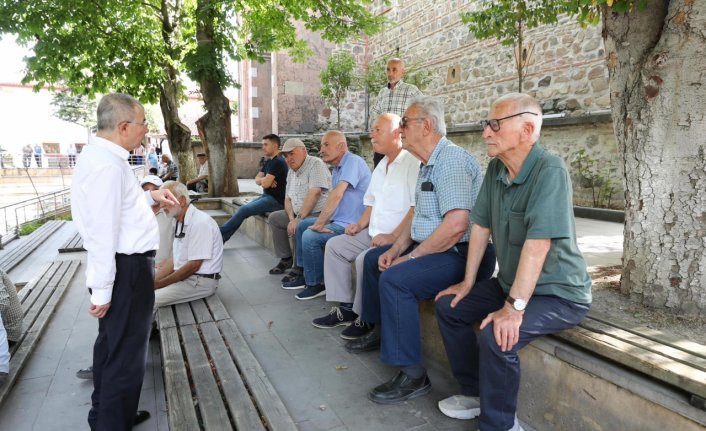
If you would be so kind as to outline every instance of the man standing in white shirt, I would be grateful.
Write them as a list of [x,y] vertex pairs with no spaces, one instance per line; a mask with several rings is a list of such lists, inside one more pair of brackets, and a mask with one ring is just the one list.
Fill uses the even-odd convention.
[[[358,221],[347,226],[344,235],[340,235],[329,240],[326,244],[324,264],[324,277],[326,284],[326,300],[341,303],[333,307],[328,315],[313,320],[312,325],[321,328],[328,328],[355,323],[341,333],[343,339],[356,339],[366,334],[371,328],[370,324],[360,322],[363,272],[363,258],[369,248],[393,244],[407,214],[411,222],[411,210],[414,206],[415,188],[419,171],[420,162],[403,148],[399,130],[400,117],[394,114],[383,114],[374,121],[371,137],[374,151],[385,156],[373,171],[370,184],[364,197],[365,211]],[[356,279],[355,302],[352,281],[351,267],[355,260],[357,275]]]
[[92,430],[130,430],[135,423],[147,420],[149,412],[137,412],[146,363],[148,339],[151,327],[154,296],[153,258],[159,243],[157,224],[149,205],[156,200],[177,203],[170,193],[163,191],[143,192],[128,163],[129,153],[139,146],[147,131],[144,109],[137,100],[128,95],[113,93],[102,98],[97,109],[98,131],[85,148],[77,163],[71,190],[72,215],[87,252],[86,283],[91,295],[90,314],[99,319],[99,329],[93,352],[94,388],[88,422]]
[[186,186],[176,181],[167,181],[162,188],[170,190],[179,202],[179,206],[165,207],[167,215],[175,219],[173,250],[172,258],[166,260],[158,270],[155,282],[155,298],[154,309],[168,305],[191,301],[209,296],[215,293],[222,268],[223,242],[219,228],[214,219],[191,204]]

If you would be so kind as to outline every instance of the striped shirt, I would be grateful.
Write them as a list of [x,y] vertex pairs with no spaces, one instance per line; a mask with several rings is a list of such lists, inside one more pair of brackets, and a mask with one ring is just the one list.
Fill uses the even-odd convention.
[[308,193],[311,188],[321,188],[321,194],[315,206],[310,213],[319,213],[323,208],[327,199],[332,180],[331,174],[325,163],[319,158],[307,155],[305,160],[296,172],[290,168],[287,174],[286,189],[286,197],[290,198],[295,215],[299,213]]

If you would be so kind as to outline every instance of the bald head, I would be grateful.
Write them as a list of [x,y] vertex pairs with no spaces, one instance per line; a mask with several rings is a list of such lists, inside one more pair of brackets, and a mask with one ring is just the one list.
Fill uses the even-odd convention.
[[388,113],[379,116],[373,124],[371,131],[371,140],[374,152],[388,156],[389,159],[393,159],[399,152],[402,148],[401,136],[399,127],[400,117],[394,114]]
[[395,84],[403,78],[405,71],[404,64],[402,60],[398,58],[391,58],[387,63],[386,72],[388,79],[388,84]]
[[345,135],[341,131],[332,130],[334,131],[329,131],[324,134],[321,141],[320,152],[322,159],[327,163],[337,166],[340,162],[347,150],[347,143]]

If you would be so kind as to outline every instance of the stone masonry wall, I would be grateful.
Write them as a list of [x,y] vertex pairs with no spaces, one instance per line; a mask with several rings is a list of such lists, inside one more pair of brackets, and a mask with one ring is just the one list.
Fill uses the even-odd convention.
[[[446,119],[449,126],[475,122],[485,117],[491,102],[500,95],[517,90],[517,78],[513,56],[514,48],[503,46],[495,39],[477,40],[460,20],[460,12],[471,10],[479,5],[479,0],[463,0],[436,2],[417,0],[392,0],[388,6],[377,0],[372,7],[373,11],[386,17],[390,22],[385,30],[376,36],[339,47],[356,53],[361,70],[367,61],[397,56],[416,63],[432,73],[432,80],[424,94],[443,97],[446,104]],[[562,17],[557,25],[541,27],[526,32],[526,41],[533,44],[534,52],[524,84],[524,91],[536,97],[542,102],[545,113],[566,112],[572,115],[580,115],[584,112],[609,109],[610,105],[605,53],[599,27],[581,28],[573,18]],[[364,97],[360,92],[350,96],[345,109],[364,110]],[[349,130],[364,130],[361,114],[347,113]],[[371,89],[372,97],[376,95],[379,89]]]

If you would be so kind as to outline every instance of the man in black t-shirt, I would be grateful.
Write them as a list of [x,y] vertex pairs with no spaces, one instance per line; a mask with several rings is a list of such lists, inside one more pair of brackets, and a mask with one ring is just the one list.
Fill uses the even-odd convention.
[[263,137],[263,150],[265,154],[265,161],[255,178],[255,182],[263,188],[262,196],[240,207],[236,212],[220,229],[224,243],[238,230],[244,220],[251,216],[282,210],[284,202],[288,167],[283,157],[279,155],[280,145],[280,138],[275,134],[270,134]]

